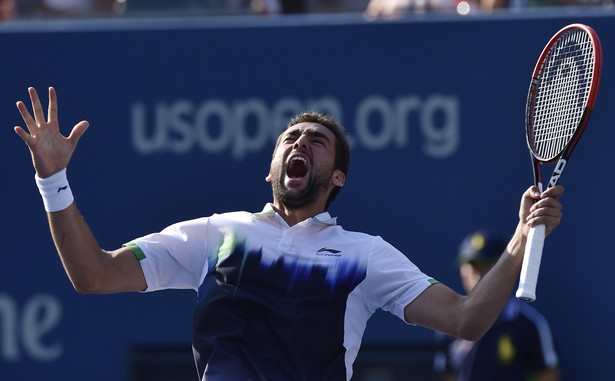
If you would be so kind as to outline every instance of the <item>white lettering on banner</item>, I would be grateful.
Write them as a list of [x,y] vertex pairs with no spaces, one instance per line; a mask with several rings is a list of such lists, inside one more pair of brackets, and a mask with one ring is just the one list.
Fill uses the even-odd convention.
[[37,294],[28,299],[25,303],[21,315],[16,301],[10,295],[0,294],[0,360],[13,362],[21,360],[22,356],[20,344],[25,355],[37,361],[54,361],[62,355],[62,347],[59,343],[51,344],[44,344],[43,337],[59,325],[62,314],[62,306],[57,298],[49,294]]
[[[150,111],[142,102],[135,102],[131,108],[131,138],[136,152],[145,155],[160,153],[185,154],[197,149],[209,154],[218,154],[229,152],[234,159],[243,160],[248,154],[262,151],[270,143],[274,141],[285,127],[290,117],[305,110],[316,110],[334,115],[343,126],[343,109],[339,100],[331,95],[304,101],[291,97],[284,97],[276,101],[270,107],[263,99],[255,98],[230,102],[214,98],[208,99],[198,104],[186,99],[181,99],[167,103],[158,101]],[[420,138],[423,152],[430,158],[445,158],[454,154],[459,145],[459,102],[457,96],[433,95],[423,98],[416,95],[403,96],[392,100],[379,95],[370,95],[360,101],[354,113],[354,130],[349,137],[350,146],[360,146],[368,150],[377,151],[391,147],[404,148],[408,146],[412,126]]]

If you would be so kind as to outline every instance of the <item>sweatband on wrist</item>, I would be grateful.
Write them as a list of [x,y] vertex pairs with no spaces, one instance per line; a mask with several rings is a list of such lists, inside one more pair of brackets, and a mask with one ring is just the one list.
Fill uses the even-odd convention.
[[35,180],[43,199],[44,207],[47,212],[54,212],[63,210],[70,206],[74,200],[73,195],[67,180],[66,171],[66,167],[64,169],[46,178],[41,178],[37,175],[35,175]]

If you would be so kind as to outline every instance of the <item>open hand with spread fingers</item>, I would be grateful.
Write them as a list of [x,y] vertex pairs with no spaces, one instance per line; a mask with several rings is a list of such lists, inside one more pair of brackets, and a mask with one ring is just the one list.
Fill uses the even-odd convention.
[[25,142],[30,150],[34,167],[38,176],[42,178],[46,178],[63,169],[67,166],[80,138],[89,126],[88,121],[82,121],[76,124],[68,137],[62,135],[59,128],[57,97],[54,87],[49,87],[49,100],[47,118],[45,117],[42,105],[38,94],[34,88],[30,87],[28,91],[31,100],[33,117],[22,100],[17,102],[17,107],[26,125],[28,131],[17,125],[14,130]]

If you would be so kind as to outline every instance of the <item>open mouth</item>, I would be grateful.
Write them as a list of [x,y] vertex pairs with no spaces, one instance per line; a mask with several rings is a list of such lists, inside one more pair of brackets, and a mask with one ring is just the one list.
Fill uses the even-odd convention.
[[306,175],[308,171],[307,162],[305,158],[297,156],[297,157],[292,157],[287,166],[287,176],[290,178],[300,178]]

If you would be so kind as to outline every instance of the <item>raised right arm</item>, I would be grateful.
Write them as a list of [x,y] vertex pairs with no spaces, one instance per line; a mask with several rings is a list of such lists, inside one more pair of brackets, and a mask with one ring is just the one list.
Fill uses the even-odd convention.
[[[52,237],[66,272],[76,290],[85,293],[105,293],[146,290],[147,285],[138,260],[129,248],[107,251],[102,249],[82,217],[75,203],[69,201],[71,204],[56,211],[54,207],[46,208]],[[75,125],[69,136],[65,138],[59,130],[57,107],[57,97],[54,89],[50,86],[48,114],[46,120],[37,91],[33,88],[28,89],[32,105],[33,117],[22,101],[16,103],[29,132],[19,126],[15,127],[15,132],[22,138],[29,148],[37,177],[43,181],[66,168],[79,140],[89,125],[86,120]]]

